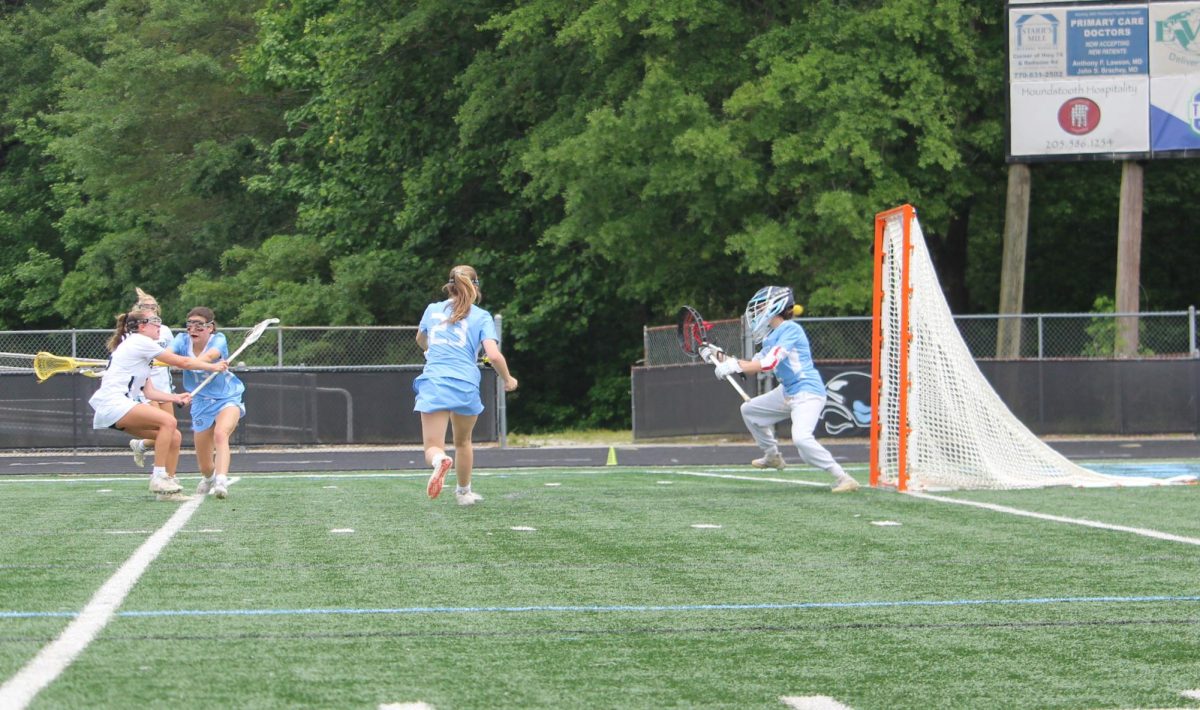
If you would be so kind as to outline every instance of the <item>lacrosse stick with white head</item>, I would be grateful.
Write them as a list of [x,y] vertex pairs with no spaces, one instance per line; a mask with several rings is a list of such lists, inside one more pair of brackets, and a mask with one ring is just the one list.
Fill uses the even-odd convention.
[[[257,324],[248,334],[238,349],[231,354],[227,360],[231,365],[242,352],[250,345],[257,341],[265,331],[267,327],[280,322],[278,318],[269,318]],[[212,381],[215,376],[220,373],[213,372],[194,389],[189,393],[193,397]]]

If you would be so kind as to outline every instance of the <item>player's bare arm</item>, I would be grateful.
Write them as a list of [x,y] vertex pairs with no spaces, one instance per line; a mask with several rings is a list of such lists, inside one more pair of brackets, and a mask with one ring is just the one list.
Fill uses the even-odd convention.
[[495,340],[488,339],[483,341],[484,351],[493,367],[499,375],[503,378],[505,391],[510,392],[516,390],[518,386],[518,382],[516,378],[511,375],[505,358]]

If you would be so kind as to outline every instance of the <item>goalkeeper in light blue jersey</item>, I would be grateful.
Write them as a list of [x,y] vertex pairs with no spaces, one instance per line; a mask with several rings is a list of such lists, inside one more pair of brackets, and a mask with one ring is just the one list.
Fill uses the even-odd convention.
[[835,480],[832,490],[837,493],[852,492],[859,487],[813,435],[826,401],[825,384],[813,363],[809,341],[804,329],[792,319],[795,312],[794,296],[790,287],[768,286],[759,290],[749,301],[744,316],[756,343],[761,343],[761,348],[751,360],[738,360],[709,345],[711,358],[716,360],[715,373],[719,380],[738,372],[753,374],[772,372],[780,383],[777,387],[742,404],[741,411],[744,422],[764,456],[751,462],[756,468],[784,469],[785,464],[775,436],[775,424],[790,417],[792,439],[803,461],[832,474]]
[[[481,376],[477,362],[481,347],[509,393],[517,388],[518,382],[511,374],[500,348],[492,316],[477,305],[481,297],[478,277],[472,266],[460,265],[451,270],[449,280],[442,288],[450,298],[427,305],[415,338],[425,354],[426,361],[422,374],[414,380],[415,410],[421,414],[423,442],[426,462],[433,469],[427,485],[427,493],[432,500],[439,495],[446,475],[451,467],[455,467],[457,483],[456,498],[459,505],[470,505],[482,500],[481,496],[471,490],[473,459],[472,433],[478,416],[483,410],[480,389]],[[447,426],[452,427],[457,464],[445,451]]]
[[[231,438],[246,410],[242,400],[245,386],[231,371],[216,376],[192,399],[190,411],[195,451],[202,477],[197,489],[199,495],[211,494],[218,498],[225,498],[228,494],[228,475],[231,462]],[[186,332],[177,335],[171,345],[174,352],[211,362],[226,361],[230,355],[226,335],[217,331],[214,311],[206,307],[195,307],[188,312],[185,323]],[[185,370],[183,376],[183,388],[189,392],[193,391],[207,378],[199,373]]]

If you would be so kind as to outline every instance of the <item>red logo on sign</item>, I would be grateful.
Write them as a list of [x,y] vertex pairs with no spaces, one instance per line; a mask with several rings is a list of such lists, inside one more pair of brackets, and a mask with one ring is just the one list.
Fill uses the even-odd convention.
[[1075,135],[1083,135],[1091,132],[1098,126],[1101,116],[1100,109],[1097,103],[1090,99],[1082,97],[1077,97],[1068,100],[1060,108],[1058,112],[1058,121],[1061,128],[1068,133]]

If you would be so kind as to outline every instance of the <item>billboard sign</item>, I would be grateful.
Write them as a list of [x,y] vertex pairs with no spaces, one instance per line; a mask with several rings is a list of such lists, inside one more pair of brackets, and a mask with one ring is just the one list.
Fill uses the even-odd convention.
[[1015,161],[1036,160],[1146,158],[1160,152],[1177,155],[1200,149],[1200,0],[1181,2],[1103,2],[1039,3],[1032,0],[1010,0],[1008,8],[1009,158]]

